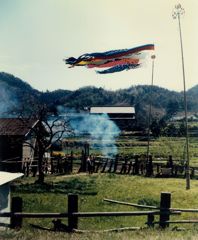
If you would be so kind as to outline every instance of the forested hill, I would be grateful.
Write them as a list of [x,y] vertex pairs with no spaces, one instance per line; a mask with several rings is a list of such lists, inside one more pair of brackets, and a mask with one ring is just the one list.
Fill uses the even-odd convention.
[[[2,72],[0,75],[0,84],[1,94],[0,105],[5,104],[5,101],[13,101],[13,97],[20,105],[27,105],[31,102],[34,101],[38,103],[44,103],[51,107],[55,107],[59,105],[80,109],[91,106],[128,105],[135,105],[137,114],[143,115],[147,112],[150,100],[152,105],[154,115],[160,117],[167,114],[173,114],[179,111],[183,111],[183,94],[179,92],[169,90],[155,86],[151,87],[147,85],[143,85],[133,86],[129,88],[115,91],[109,91],[102,88],[98,88],[90,86],[88,87],[84,87],[74,91],[66,90],[61,90],[42,92],[35,89],[21,79],[17,78],[12,75]],[[188,90],[188,109],[192,112],[198,112],[198,85]]]

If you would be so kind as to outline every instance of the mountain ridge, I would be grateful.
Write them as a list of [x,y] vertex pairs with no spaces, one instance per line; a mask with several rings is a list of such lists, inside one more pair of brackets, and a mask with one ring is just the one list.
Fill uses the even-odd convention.
[[[42,92],[34,88],[29,84],[13,75],[4,72],[0,72],[0,82],[1,92],[8,95],[10,99],[16,98],[21,105],[26,104],[31,104],[28,102],[33,102],[45,104],[51,107],[61,106],[78,109],[84,109],[85,107],[98,106],[118,106],[131,105],[135,106],[137,114],[143,115],[147,114],[149,105],[151,102],[154,117],[159,118],[167,114],[172,114],[183,111],[183,93],[157,86],[141,85],[132,86],[128,88],[116,90],[117,91],[106,90],[100,87],[99,88],[91,86],[82,87],[76,90],[69,90],[59,89],[51,91]],[[198,112],[198,85],[196,85],[187,91],[188,103],[188,110],[192,112]],[[5,100],[0,98],[0,105],[5,104]]]

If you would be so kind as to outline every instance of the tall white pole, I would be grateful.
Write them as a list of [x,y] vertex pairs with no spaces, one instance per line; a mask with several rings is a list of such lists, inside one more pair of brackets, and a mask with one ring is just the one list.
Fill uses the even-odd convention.
[[155,55],[153,55],[151,56],[152,62],[152,69],[151,84],[150,99],[149,108],[148,123],[148,135],[147,150],[147,160],[149,159],[150,149],[150,130],[151,114],[152,110],[151,105],[151,97],[153,96],[151,96],[153,84],[154,74],[154,65]]
[[184,10],[181,6],[181,4],[177,4],[179,5],[176,5],[173,11],[173,15],[172,15],[174,19],[178,19],[179,28],[180,42],[181,49],[182,65],[183,80],[184,94],[184,102],[185,118],[186,136],[186,188],[187,190],[190,189],[190,171],[189,166],[190,168],[189,148],[189,143],[188,128],[188,124],[187,109],[187,105],[186,88],[185,74],[184,61],[183,47],[182,36],[181,27],[180,16],[184,14]]

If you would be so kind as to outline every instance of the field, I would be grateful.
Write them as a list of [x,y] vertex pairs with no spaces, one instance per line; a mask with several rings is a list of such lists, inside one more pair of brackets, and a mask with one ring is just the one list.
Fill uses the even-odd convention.
[[[79,211],[135,211],[140,210],[133,207],[126,206],[104,202],[103,199],[106,198],[135,203],[160,206],[160,192],[171,192],[172,196],[172,207],[179,208],[198,208],[198,184],[197,180],[191,180],[191,190],[185,191],[186,183],[184,178],[149,178],[141,176],[126,175],[100,172],[89,175],[85,173],[66,175],[48,175],[46,178],[46,184],[42,186],[34,184],[35,178],[29,177],[22,179],[14,184],[12,192],[12,196],[20,196],[23,200],[23,212],[67,212],[67,193],[75,193],[79,195]],[[0,233],[0,239],[18,239],[22,240],[31,239],[70,239],[74,240],[83,239],[101,239],[105,240],[114,239],[124,239],[122,240],[134,239],[198,239],[198,225],[194,224],[172,225],[167,230],[162,230],[156,225],[154,229],[148,229],[145,224],[147,217],[144,216],[140,217],[110,217],[82,218],[80,219],[78,228],[86,232],[69,234],[67,233],[42,230],[32,227],[32,224],[49,229],[53,227],[52,219],[23,219],[23,228],[19,231],[8,230]],[[155,158],[162,159],[168,159],[169,154],[173,156],[173,160],[177,160],[182,163],[185,159],[185,138],[169,137],[161,137],[157,139],[151,139],[150,148],[150,152]],[[122,135],[114,141],[119,155],[124,156],[147,154],[147,140],[145,137]],[[190,166],[198,167],[198,150],[197,137],[190,137]],[[73,147],[68,146],[61,152],[56,153],[69,154],[72,150],[75,155],[80,155],[84,145],[79,146],[78,142],[89,142],[90,140],[86,137],[82,139],[72,138],[67,141],[76,142]],[[104,232],[104,230],[124,227],[140,227],[144,229],[136,231],[112,232]],[[182,216],[171,216],[171,220],[178,219],[198,219],[198,213],[182,213]],[[90,154],[101,154],[101,147],[95,140],[95,146],[90,145]],[[185,231],[176,231],[177,227],[184,227]],[[62,219],[63,224],[67,224],[67,219]],[[157,216],[154,220],[158,220]]]
[[[198,208],[198,184],[197,180],[191,180],[191,190],[185,191],[185,179],[162,179],[148,178],[139,176],[106,174],[94,174],[92,175],[85,174],[64,176],[49,176],[45,179],[47,184],[43,187],[33,185],[34,178],[25,178],[16,183],[13,187],[13,196],[22,196],[24,204],[24,212],[67,212],[67,194],[70,192],[79,194],[79,211],[133,211],[137,208],[108,203],[103,201],[104,197],[118,200],[142,204],[159,205],[160,197],[161,192],[172,192],[172,207],[191,208]],[[50,228],[53,226],[51,220],[31,219],[24,219],[23,224],[23,228],[19,231],[13,231],[9,230],[0,234],[0,239],[63,239],[125,239],[198,239],[198,227],[194,224],[185,224],[177,226],[186,228],[186,231],[175,231],[176,225],[172,225],[168,230],[161,230],[156,226],[153,230],[145,229],[136,231],[116,232],[103,232],[103,230],[121,227],[129,227],[133,226],[146,227],[145,223],[148,218],[144,217],[101,217],[85,219],[80,219],[79,224],[79,229],[84,230],[96,230],[100,232],[73,233],[73,234],[52,232],[45,230],[39,230],[34,228],[29,224],[35,224],[41,226]],[[198,219],[197,214],[182,213],[182,216],[172,216],[171,219]],[[67,224],[66,220],[62,221]]]
[[[168,155],[172,155],[174,161],[175,160],[184,163],[186,158],[185,156],[186,148],[186,139],[183,137],[160,137],[158,138],[151,138],[150,143],[150,153],[154,158],[161,158],[168,159]],[[124,135],[118,137],[115,141],[115,145],[118,154],[122,156],[133,155],[143,155],[147,154],[147,150],[148,144],[147,137],[137,136]],[[111,144],[109,147],[108,145],[110,142],[108,140],[101,145],[100,140],[94,140],[94,145],[92,139],[89,139],[89,136],[82,138],[72,138],[66,141],[73,143],[73,147],[64,148],[64,151],[61,152],[57,152],[57,154],[69,154],[71,151],[75,154],[81,155],[82,150],[84,145],[79,146],[79,142],[87,142],[91,143],[90,146],[90,154],[97,155],[102,155],[102,148],[104,147],[109,148],[109,152],[111,152]],[[190,165],[196,168],[198,165],[198,138],[194,136],[189,138],[189,143]]]

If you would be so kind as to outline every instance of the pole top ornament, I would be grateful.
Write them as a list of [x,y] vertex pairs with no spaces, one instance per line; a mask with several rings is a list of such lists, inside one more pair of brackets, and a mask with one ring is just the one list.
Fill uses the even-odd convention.
[[173,10],[172,15],[173,19],[176,19],[177,17],[181,17],[180,16],[185,14],[185,12],[184,7],[183,9],[180,3],[176,5],[175,6]]

